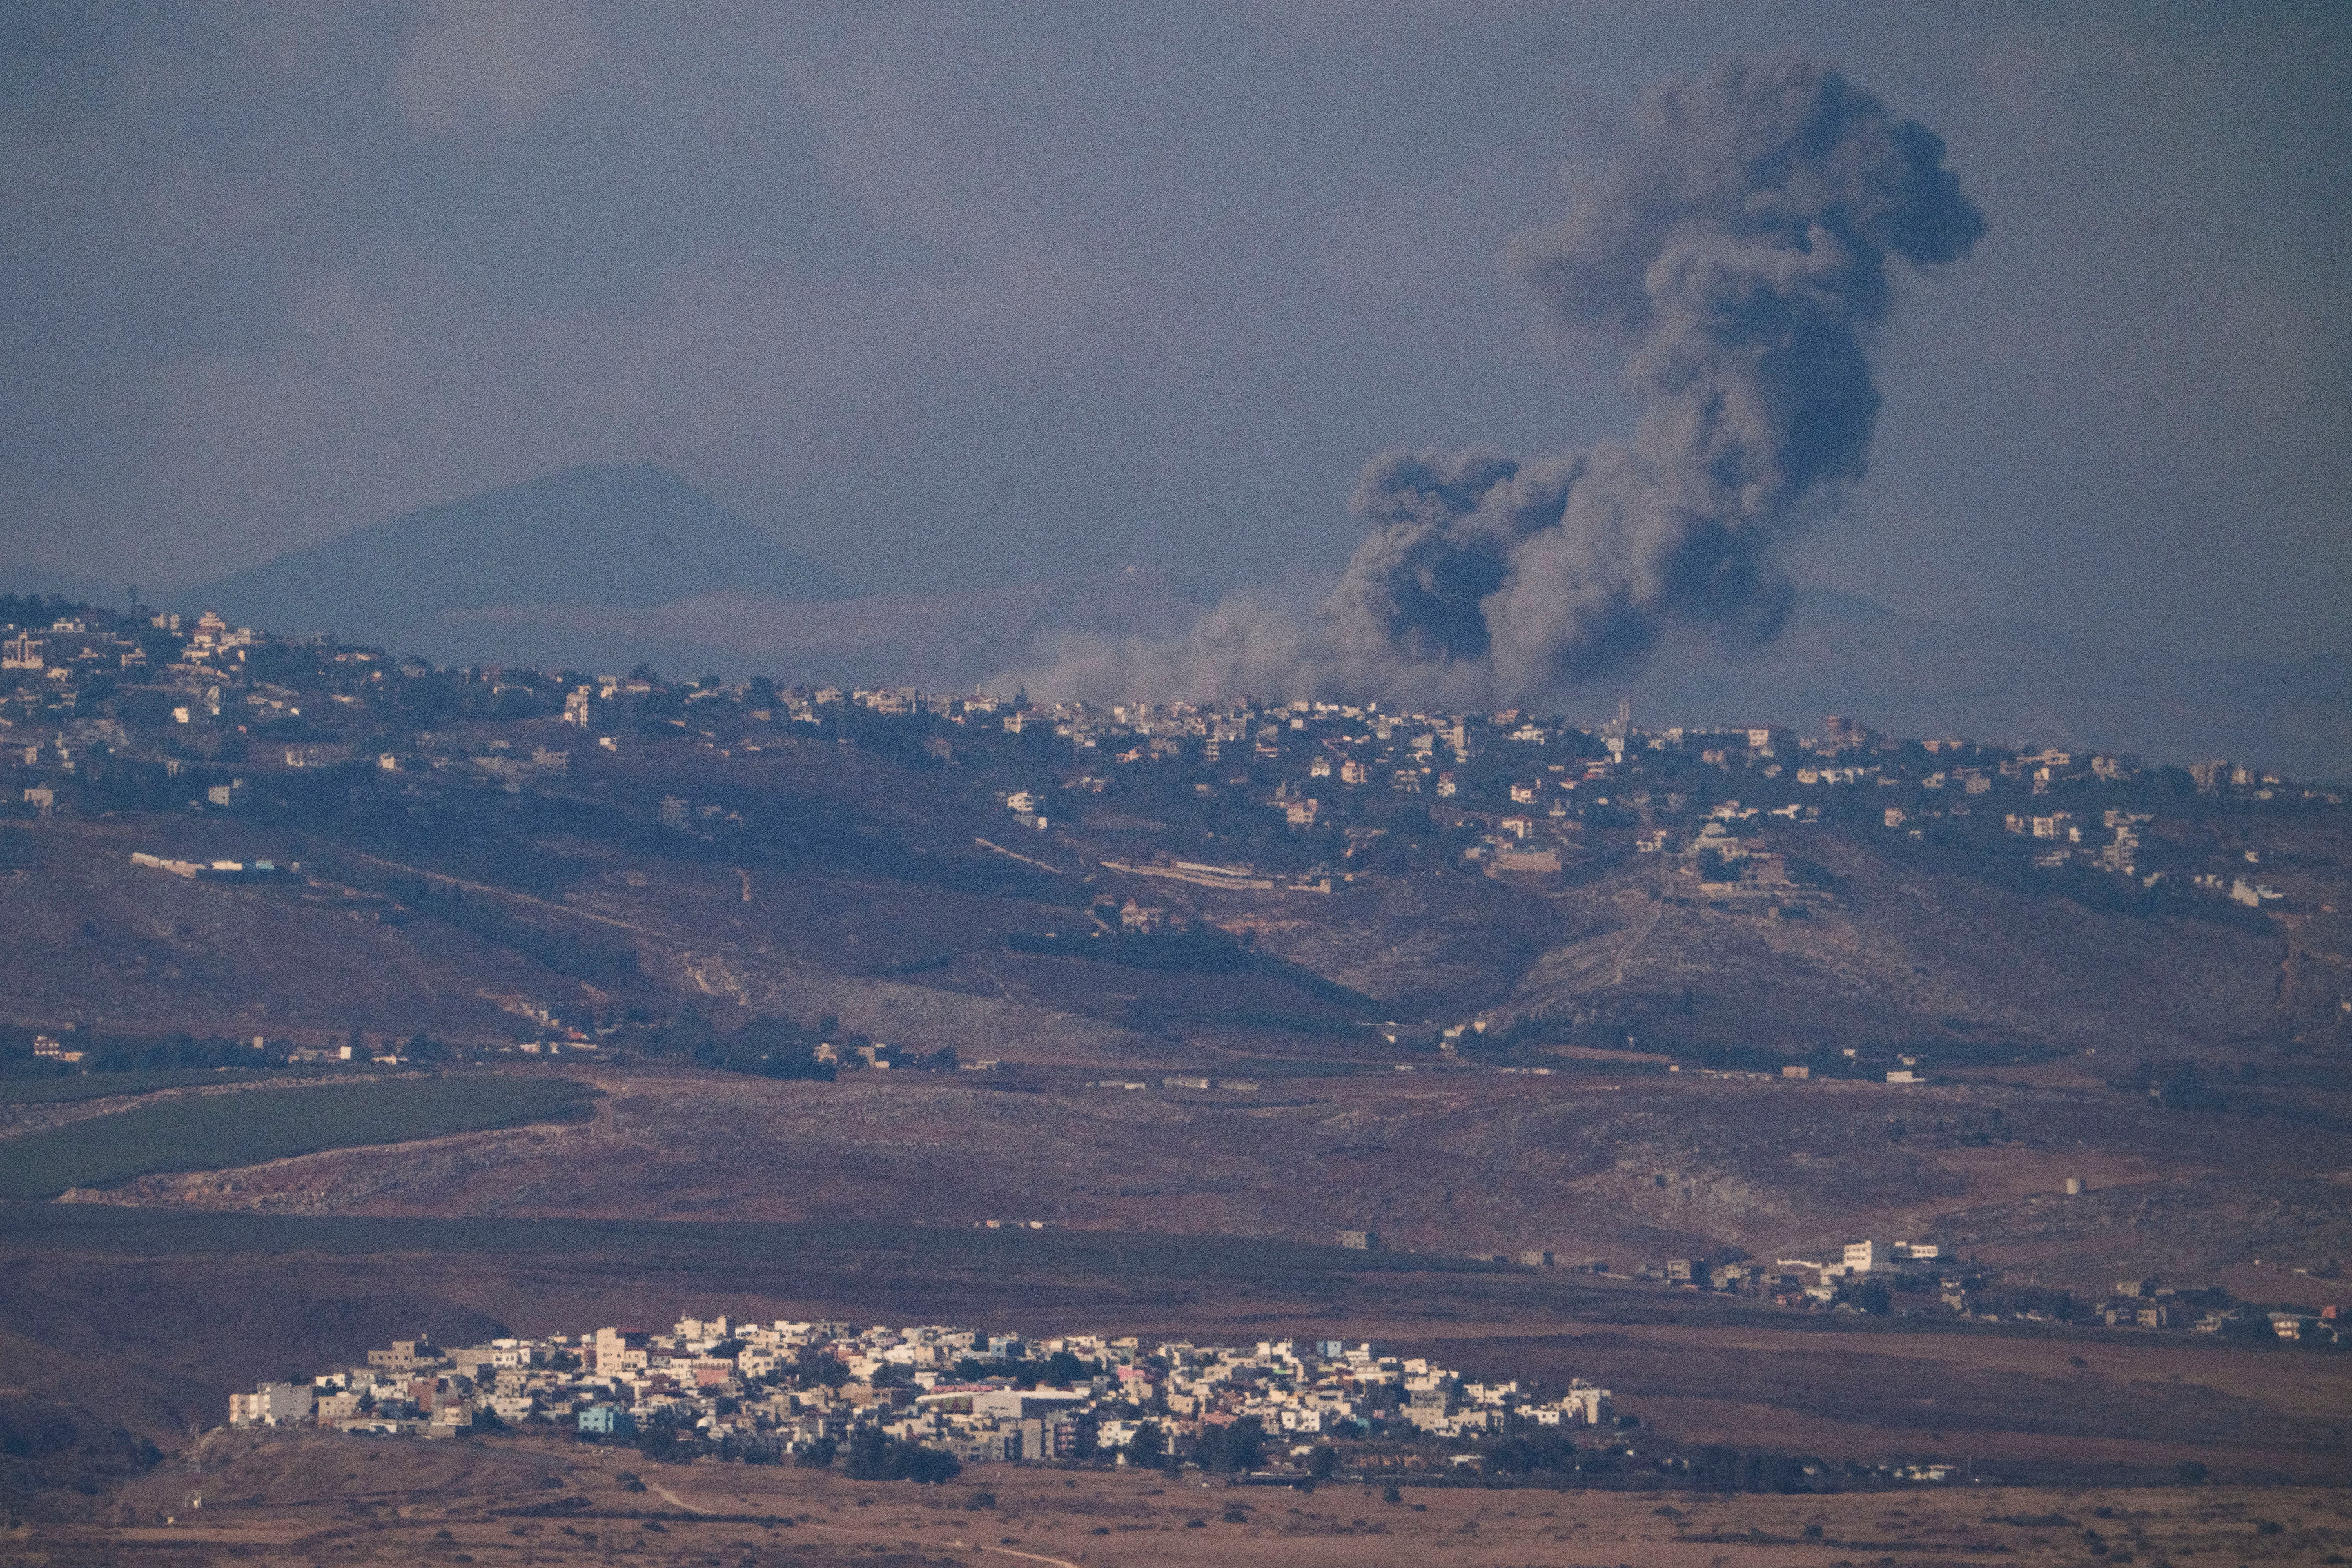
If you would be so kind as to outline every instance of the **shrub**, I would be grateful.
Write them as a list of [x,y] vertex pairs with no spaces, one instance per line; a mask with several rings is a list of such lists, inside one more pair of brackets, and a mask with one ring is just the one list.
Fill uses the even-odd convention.
[[960,1461],[942,1451],[889,1438],[871,1428],[851,1443],[845,1463],[845,1473],[853,1480],[911,1480],[926,1485],[952,1479],[961,1470]]

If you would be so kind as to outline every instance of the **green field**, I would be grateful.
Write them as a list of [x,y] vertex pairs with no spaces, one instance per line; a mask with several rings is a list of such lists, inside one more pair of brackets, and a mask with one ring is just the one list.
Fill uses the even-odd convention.
[[391,1143],[564,1117],[585,1110],[593,1095],[587,1086],[570,1079],[485,1075],[283,1089],[173,1100],[0,1142],[0,1198],[46,1198],[75,1186],[105,1186],[151,1173],[226,1168],[333,1148]]
[[180,1087],[239,1083],[277,1075],[253,1068],[192,1068],[134,1072],[61,1075],[49,1077],[0,1079],[0,1104],[60,1103],[121,1095],[135,1095]]

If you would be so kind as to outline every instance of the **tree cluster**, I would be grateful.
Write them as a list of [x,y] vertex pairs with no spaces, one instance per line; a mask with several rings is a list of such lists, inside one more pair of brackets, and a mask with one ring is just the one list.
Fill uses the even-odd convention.
[[929,1485],[951,1479],[961,1470],[958,1460],[943,1451],[888,1437],[877,1429],[869,1427],[852,1440],[843,1458],[843,1472],[852,1480],[908,1480]]

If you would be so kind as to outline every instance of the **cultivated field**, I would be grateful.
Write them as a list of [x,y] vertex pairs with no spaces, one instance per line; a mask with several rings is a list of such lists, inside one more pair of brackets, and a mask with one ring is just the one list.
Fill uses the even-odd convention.
[[472,1074],[464,1076],[250,1089],[236,1094],[181,1096],[0,1141],[0,1198],[48,1198],[79,1187],[105,1185],[155,1173],[237,1166],[356,1144],[406,1142],[577,1114],[591,1101],[586,1085],[562,1079]]
[[62,1104],[103,1098],[145,1094],[167,1089],[222,1085],[255,1081],[274,1076],[255,1069],[190,1069],[0,1079],[0,1105]]

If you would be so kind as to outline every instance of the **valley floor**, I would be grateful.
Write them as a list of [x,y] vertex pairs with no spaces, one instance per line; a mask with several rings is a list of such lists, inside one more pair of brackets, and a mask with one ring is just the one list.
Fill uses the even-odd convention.
[[1360,1568],[1432,1563],[1558,1565],[1638,1563],[1647,1568],[1823,1568],[1857,1562],[2060,1563],[2340,1563],[2352,1542],[2352,1493],[2304,1487],[2028,1489],[1953,1484],[1896,1492],[1739,1497],[1406,1486],[1393,1503],[1377,1487],[1339,1480],[1309,1491],[1129,1472],[977,1466],[945,1486],[863,1482],[789,1468],[653,1465],[634,1454],[545,1440],[430,1443],[337,1436],[219,1435],[211,1439],[202,1477],[182,1465],[135,1484],[114,1504],[114,1522],[0,1531],[0,1561],[54,1568],[129,1562],[194,1568],[233,1563],[348,1564],[403,1563],[723,1564],[1058,1564],[1069,1568],[1181,1568],[1240,1563]]

